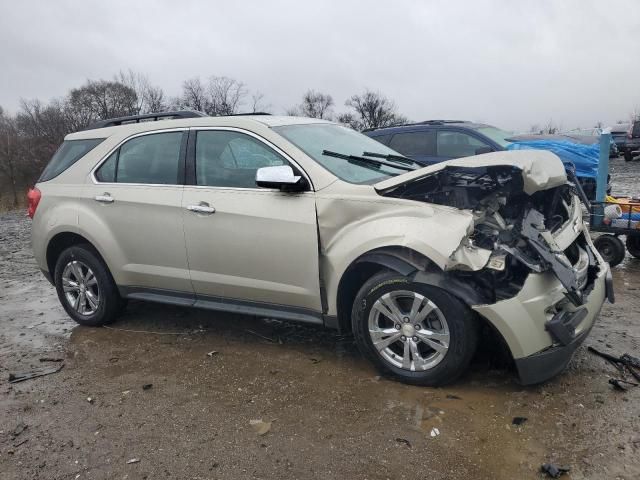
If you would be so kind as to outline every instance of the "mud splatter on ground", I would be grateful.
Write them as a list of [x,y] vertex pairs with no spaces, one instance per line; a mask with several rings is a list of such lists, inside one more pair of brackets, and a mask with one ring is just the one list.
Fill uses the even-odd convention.
[[[550,461],[571,466],[571,479],[640,479],[640,389],[615,392],[607,382],[616,369],[581,348],[564,374],[540,387],[520,388],[509,368],[496,368],[486,347],[468,374],[453,386],[437,389],[411,387],[383,379],[359,355],[350,338],[312,327],[132,301],[124,317],[110,328],[91,329],[74,325],[59,306],[55,292],[37,270],[29,246],[29,221],[21,213],[0,214],[0,470],[2,479],[149,478],[365,478],[369,479],[540,478],[539,465]],[[629,257],[613,272],[619,303],[607,306],[586,344],[617,354],[628,352],[640,357],[640,261]],[[13,385],[7,382],[9,373],[51,366],[43,357],[64,358],[65,368],[59,373]],[[612,160],[613,183],[633,194],[640,164]],[[270,431],[261,437],[249,423],[257,419],[272,423]],[[528,417],[522,425],[512,425],[513,417]],[[441,434],[430,436],[435,426]]]

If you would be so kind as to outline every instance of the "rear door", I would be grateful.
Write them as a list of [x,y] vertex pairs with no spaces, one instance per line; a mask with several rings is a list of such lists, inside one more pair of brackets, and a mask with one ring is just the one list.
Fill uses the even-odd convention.
[[235,302],[239,305],[249,302],[288,308],[292,307],[321,312],[318,261],[318,243],[314,192],[285,193],[278,190],[258,188],[255,183],[256,170],[261,167],[289,164],[297,169],[283,153],[250,132],[227,128],[192,129],[189,141],[188,174],[183,200],[185,235],[192,282],[198,300],[202,302]]
[[84,194],[88,207],[85,216],[80,216],[80,222],[87,222],[87,230],[98,232],[110,263],[110,267],[118,285],[146,289],[161,289],[165,291],[188,293],[193,298],[193,293],[188,270],[182,221],[182,202],[187,129],[145,133],[126,140],[105,159],[93,172],[91,181]]

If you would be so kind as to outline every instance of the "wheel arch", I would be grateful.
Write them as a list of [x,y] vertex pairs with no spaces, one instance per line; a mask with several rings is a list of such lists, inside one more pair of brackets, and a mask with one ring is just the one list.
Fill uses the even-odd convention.
[[53,279],[55,272],[55,267],[57,260],[62,252],[69,247],[82,244],[90,246],[104,264],[107,265],[103,256],[92,242],[84,236],[78,233],[70,231],[64,231],[56,234],[51,238],[47,244],[46,253],[46,262],[48,270]]
[[432,261],[424,255],[407,247],[395,246],[388,246],[375,249],[365,253],[353,261],[347,268],[339,281],[336,302],[338,321],[338,327],[340,331],[351,331],[351,311],[356,295],[364,283],[375,274],[385,269],[405,276],[416,282],[427,284],[446,290],[469,306],[481,303],[485,303],[480,294],[474,290],[472,286],[443,271]]

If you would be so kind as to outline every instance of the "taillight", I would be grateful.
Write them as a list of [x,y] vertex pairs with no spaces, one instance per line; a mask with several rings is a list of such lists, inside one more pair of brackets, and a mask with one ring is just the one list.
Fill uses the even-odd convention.
[[40,201],[42,196],[40,190],[37,188],[30,188],[27,194],[28,206],[27,213],[30,218],[34,217],[37,207]]

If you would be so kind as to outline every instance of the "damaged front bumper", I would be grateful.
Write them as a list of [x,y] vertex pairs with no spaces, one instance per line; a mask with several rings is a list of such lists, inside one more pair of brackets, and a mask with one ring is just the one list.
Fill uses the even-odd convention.
[[588,294],[584,294],[581,306],[576,306],[566,297],[566,289],[554,273],[548,272],[530,274],[519,294],[512,298],[489,305],[478,305],[471,307],[492,323],[507,342],[513,355],[521,383],[525,385],[540,383],[556,375],[566,367],[574,352],[587,336],[597,317],[606,298],[613,302],[613,289],[609,265],[599,260],[599,270]]

